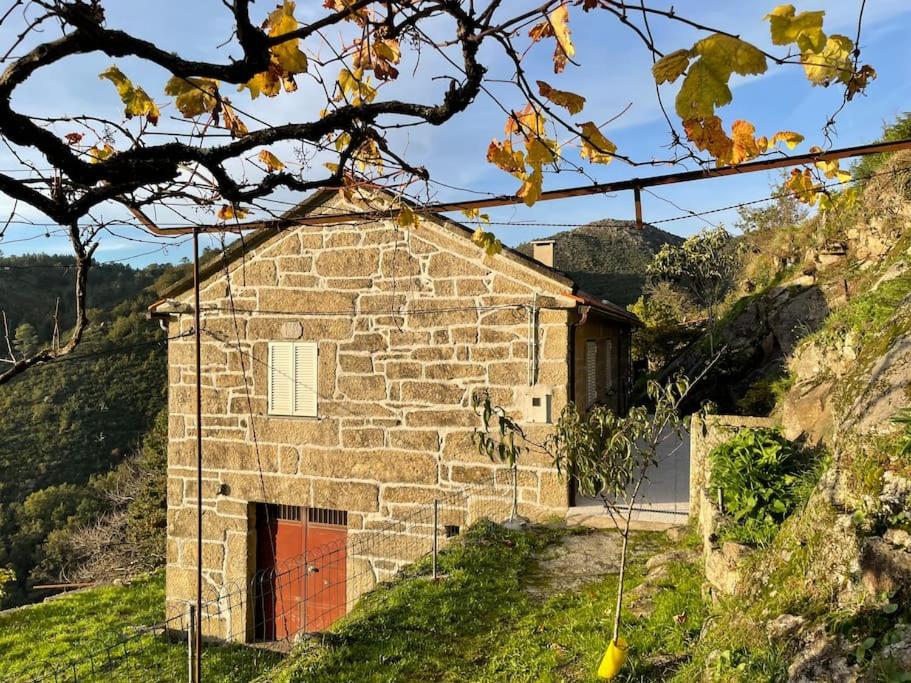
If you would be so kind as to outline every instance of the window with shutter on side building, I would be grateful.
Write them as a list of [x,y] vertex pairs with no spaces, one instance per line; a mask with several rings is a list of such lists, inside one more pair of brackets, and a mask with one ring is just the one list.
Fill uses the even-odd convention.
[[586,340],[586,356],[585,360],[586,374],[586,408],[593,406],[598,401],[597,382],[597,341],[593,340]]
[[315,417],[317,413],[317,344],[312,342],[270,342],[268,348],[268,412],[272,415],[307,417]]

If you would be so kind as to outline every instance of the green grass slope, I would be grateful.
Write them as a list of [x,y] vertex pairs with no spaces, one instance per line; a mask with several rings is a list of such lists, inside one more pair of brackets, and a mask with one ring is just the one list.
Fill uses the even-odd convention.
[[[114,683],[131,683],[135,681],[169,681],[184,680],[187,663],[186,647],[175,633],[168,639],[159,631],[146,628],[164,621],[164,580],[163,571],[137,579],[127,586],[107,586],[80,591],[43,603],[0,614],[0,680],[14,682],[58,671],[47,680],[102,680]],[[209,646],[204,652],[204,680],[214,682],[247,681],[275,664],[279,656],[274,653],[238,646]]]
[[[666,243],[681,244],[682,238],[649,225],[639,230],[632,221],[602,220],[568,231],[561,232],[544,239],[555,239],[555,267],[571,276],[583,290],[623,306],[631,304],[640,296],[645,280],[645,272],[655,253]],[[523,243],[517,246],[518,251],[532,255],[532,243]]]
[[[598,663],[610,637],[617,576],[596,581],[579,590],[559,591],[542,600],[525,589],[536,581],[535,558],[551,543],[570,530],[539,527],[518,533],[482,521],[440,555],[440,569],[445,578],[433,583],[427,562],[416,564],[403,577],[366,595],[352,614],[340,622],[322,639],[302,644],[286,662],[260,680],[280,683],[347,681],[471,681],[476,682],[527,681],[594,681]],[[700,590],[702,581],[699,569],[692,565],[671,562],[649,616],[637,617],[627,612],[623,631],[632,649],[620,681],[670,680],[678,663],[686,659],[688,647],[698,636],[704,614]],[[662,535],[636,534],[632,544],[654,550],[664,543]],[[643,556],[639,555],[630,568],[627,589],[640,583],[644,575]]]

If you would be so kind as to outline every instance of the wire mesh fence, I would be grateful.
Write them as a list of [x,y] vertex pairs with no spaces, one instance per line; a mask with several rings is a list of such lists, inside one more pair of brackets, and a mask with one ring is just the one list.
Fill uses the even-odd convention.
[[[324,544],[279,563],[274,569],[255,572],[249,580],[219,587],[204,597],[201,610],[202,676],[205,680],[249,681],[269,670],[296,642],[324,631],[349,612],[363,595],[424,558],[431,558],[420,568],[431,577],[436,577],[436,553],[465,528],[482,518],[503,522],[512,510],[511,474],[507,469],[485,481],[455,489],[442,489],[432,498],[389,506],[389,518],[348,530],[344,540]],[[195,619],[193,604],[168,603],[167,620],[150,626],[125,627],[119,637],[109,642],[84,642],[18,679],[17,681],[67,683],[146,681],[172,682],[191,680]],[[328,523],[339,520],[318,520],[315,524]]]

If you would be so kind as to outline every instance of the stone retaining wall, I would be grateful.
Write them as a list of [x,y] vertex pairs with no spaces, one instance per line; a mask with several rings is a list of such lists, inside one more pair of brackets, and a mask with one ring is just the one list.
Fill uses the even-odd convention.
[[695,519],[702,538],[706,576],[709,582],[722,593],[731,594],[736,591],[739,580],[737,566],[745,551],[743,546],[733,543],[725,543],[719,547],[715,536],[719,521],[720,513],[717,503],[717,495],[709,489],[710,473],[708,455],[714,448],[730,438],[741,428],[771,428],[777,425],[772,418],[729,415],[708,415],[704,419],[698,414],[694,414],[691,419],[690,436],[691,440],[690,489],[690,516]]

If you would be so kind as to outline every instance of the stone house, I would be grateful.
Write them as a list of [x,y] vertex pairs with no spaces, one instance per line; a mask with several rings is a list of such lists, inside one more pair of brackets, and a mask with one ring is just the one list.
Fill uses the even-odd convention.
[[[273,639],[325,626],[376,581],[388,577],[411,558],[374,544],[370,553],[358,553],[358,540],[428,507],[435,496],[491,481],[510,491],[510,471],[478,454],[471,432],[480,422],[472,398],[485,391],[534,437],[542,438],[570,398],[585,407],[601,401],[623,411],[630,375],[630,333],[638,320],[621,308],[580,293],[569,278],[553,268],[553,242],[536,244],[537,260],[510,249],[490,258],[471,240],[472,230],[443,217],[432,217],[407,230],[388,220],[264,230],[238,240],[201,270],[203,458],[203,560],[206,597],[213,598],[318,546],[336,547],[335,597],[325,596],[322,621],[304,617],[284,626],[275,624],[275,604],[258,616],[248,604],[226,612],[224,625],[209,630],[236,639]],[[169,414],[167,600],[172,614],[195,596],[196,538],[195,364],[191,280],[177,283],[149,312],[168,327]],[[519,513],[532,519],[567,513],[573,490],[544,456],[528,454],[518,472]],[[363,210],[363,204],[324,191],[299,206],[295,215]],[[454,530],[476,518],[466,504],[439,521]],[[301,595],[272,595],[267,600],[301,601]],[[307,592],[309,577],[285,590]],[[329,585],[327,569],[317,578]]]

